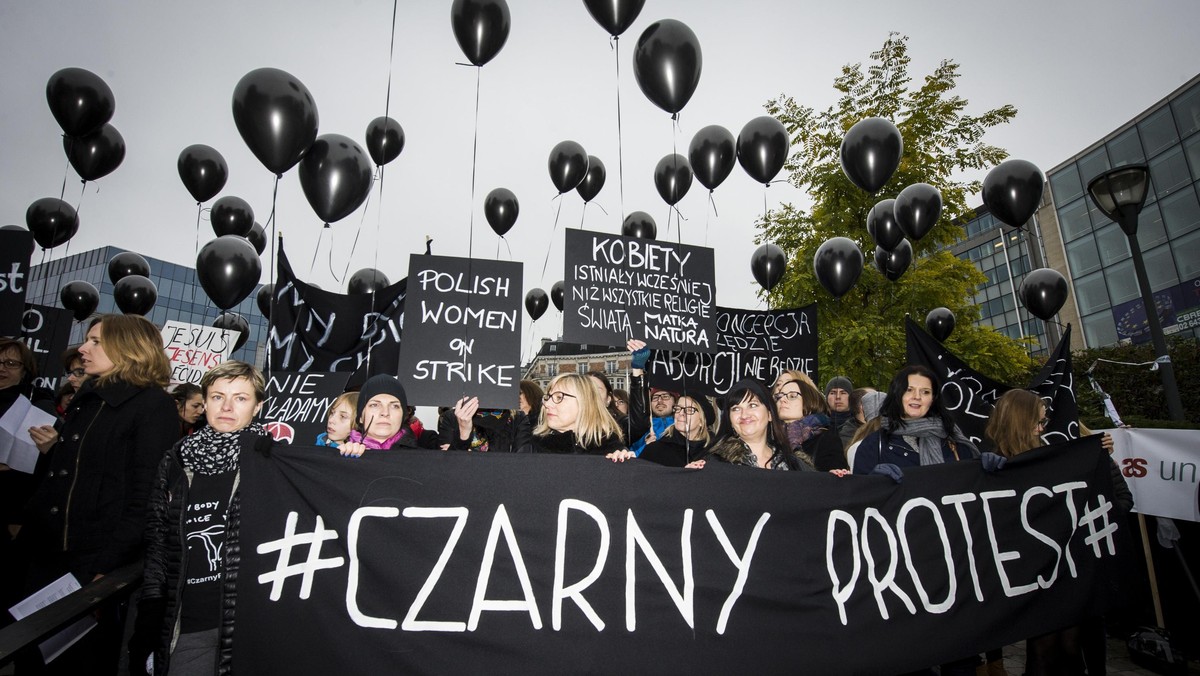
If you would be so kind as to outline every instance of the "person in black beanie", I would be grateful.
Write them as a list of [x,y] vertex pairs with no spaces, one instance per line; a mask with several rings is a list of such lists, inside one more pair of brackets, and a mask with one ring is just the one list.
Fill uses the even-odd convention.
[[384,450],[403,447],[414,448],[419,447],[416,435],[407,424],[407,399],[405,391],[398,378],[392,375],[380,374],[368,378],[360,390],[356,414],[356,428],[339,448],[339,452],[345,456],[358,457],[367,449]]
[[844,423],[853,417],[853,413],[850,407],[850,395],[854,388],[850,379],[844,376],[836,376],[828,381],[825,390],[826,399],[830,413],[831,430],[837,432]]

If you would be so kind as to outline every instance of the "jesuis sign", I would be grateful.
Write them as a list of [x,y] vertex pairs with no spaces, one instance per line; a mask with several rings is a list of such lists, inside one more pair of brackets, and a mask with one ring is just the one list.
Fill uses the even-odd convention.
[[483,408],[515,408],[519,400],[520,322],[522,302],[522,263],[421,255],[413,255],[410,260],[408,298],[405,311],[405,336],[400,349],[399,377],[415,403],[447,406],[464,396],[477,396]]
[[722,349],[717,342],[714,260],[712,249],[569,229],[566,234],[564,318],[564,340],[568,342],[623,346],[631,338],[644,339],[648,347],[689,352],[713,352]]

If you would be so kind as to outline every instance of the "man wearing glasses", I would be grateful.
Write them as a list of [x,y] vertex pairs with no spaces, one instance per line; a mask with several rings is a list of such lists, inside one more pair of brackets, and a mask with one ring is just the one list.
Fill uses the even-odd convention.
[[[674,424],[674,408],[678,398],[675,392],[650,387],[649,406],[647,406],[646,393],[644,382],[644,368],[649,356],[649,350],[641,340],[630,340],[627,345],[632,354],[630,388],[630,429],[636,431],[647,430],[630,443],[630,450],[639,455],[648,443],[661,437],[668,427]],[[649,411],[649,421],[647,422],[647,407]]]

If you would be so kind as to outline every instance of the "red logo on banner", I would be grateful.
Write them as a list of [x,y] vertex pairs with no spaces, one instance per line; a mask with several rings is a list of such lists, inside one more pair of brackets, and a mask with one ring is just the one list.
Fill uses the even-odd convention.
[[268,431],[276,441],[290,444],[293,442],[295,434],[294,429],[289,425],[285,423],[276,421],[268,422],[264,427]]
[[1146,467],[1147,461],[1142,458],[1129,458],[1122,461],[1123,468],[1122,473],[1125,477],[1138,478],[1142,478],[1146,476],[1147,472]]

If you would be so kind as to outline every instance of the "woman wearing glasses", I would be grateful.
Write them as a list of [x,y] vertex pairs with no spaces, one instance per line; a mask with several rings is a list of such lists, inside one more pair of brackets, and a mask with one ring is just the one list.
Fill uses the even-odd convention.
[[620,430],[589,376],[573,373],[564,373],[551,380],[543,397],[541,417],[529,440],[518,445],[521,452],[603,455],[626,449]]
[[[796,452],[791,448],[773,399],[763,385],[755,379],[748,378],[738,382],[724,397],[718,439],[707,458],[742,466],[778,470],[815,471],[810,458],[802,451]],[[692,468],[703,468],[706,461],[700,460],[687,464]]]
[[818,471],[849,470],[838,433],[832,431],[826,399],[810,380],[798,378],[793,371],[784,371],[776,381],[773,390],[773,397],[789,443],[792,449],[810,458]]
[[647,445],[638,457],[670,467],[684,467],[690,462],[704,458],[716,437],[711,429],[716,419],[715,407],[706,396],[679,395],[673,408],[673,424],[655,441]]

